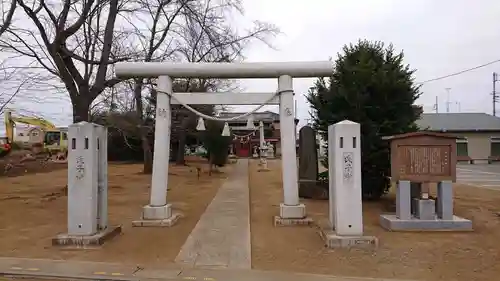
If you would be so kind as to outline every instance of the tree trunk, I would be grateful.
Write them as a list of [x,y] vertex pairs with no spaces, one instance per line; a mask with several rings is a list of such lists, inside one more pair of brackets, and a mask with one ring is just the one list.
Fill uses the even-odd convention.
[[71,100],[73,108],[73,123],[77,123],[83,121],[90,122],[90,114],[89,112],[90,104],[87,100],[86,96],[84,95],[75,95]]
[[183,119],[181,127],[178,136],[178,147],[176,160],[176,164],[179,165],[186,165],[185,162],[185,145],[187,136],[187,132],[189,125],[190,117],[187,117]]
[[141,138],[143,153],[144,157],[143,168],[143,172],[146,174],[152,174],[153,168],[153,157],[150,143],[148,138],[147,137],[147,133],[141,133]]
[[147,174],[151,174],[153,169],[153,157],[150,143],[148,137],[148,129],[145,125],[143,114],[143,103],[142,99],[143,79],[135,79],[134,96],[136,108],[137,123],[139,127],[139,131],[143,152],[143,173]]

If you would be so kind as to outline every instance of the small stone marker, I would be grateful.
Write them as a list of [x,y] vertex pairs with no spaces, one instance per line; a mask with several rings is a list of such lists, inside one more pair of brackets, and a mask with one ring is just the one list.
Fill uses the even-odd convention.
[[363,236],[363,229],[362,199],[361,182],[361,165],[360,132],[360,124],[347,120],[328,126],[329,172],[329,216],[330,226],[328,231],[322,235],[327,246],[331,248],[344,247],[376,247],[378,244],[378,239],[373,236]]
[[316,147],[316,136],[315,132],[310,126],[305,126],[300,129],[299,134],[299,149],[298,153],[299,159],[299,197],[311,198],[313,197],[311,193],[315,193],[318,177],[318,159]]
[[254,158],[258,158],[259,157],[259,153],[258,152],[259,148],[256,146],[254,146],[253,149],[253,153],[252,157]]
[[268,149],[267,150],[267,158],[269,159],[273,159],[275,158],[274,151],[274,145],[272,143],[268,142],[267,145]]
[[[397,183],[396,196],[396,214],[384,214],[380,216],[380,225],[386,229],[394,231],[440,231],[444,230],[465,231],[472,231],[472,222],[468,220],[453,215],[453,205],[452,182],[456,181],[456,136],[442,133],[420,131],[416,132],[387,137],[385,138],[391,142],[391,180]],[[437,202],[429,197],[429,185],[433,182],[437,183]]]

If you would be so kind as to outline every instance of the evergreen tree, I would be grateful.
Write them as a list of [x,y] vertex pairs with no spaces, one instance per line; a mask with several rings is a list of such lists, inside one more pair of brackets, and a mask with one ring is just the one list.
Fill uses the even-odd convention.
[[385,47],[383,43],[362,40],[355,44],[343,46],[343,52],[339,54],[335,62],[332,76],[328,79],[318,79],[310,90],[307,97],[313,109],[311,114],[315,128],[327,140],[327,126],[347,119],[361,124],[362,184],[363,197],[376,199],[383,195],[389,189],[390,162],[389,143],[381,138],[385,136],[410,132],[418,130],[415,122],[421,114],[421,108],[414,105],[415,100],[420,96],[419,87],[414,84],[413,77],[414,70],[403,62],[403,52],[396,53],[392,45]]
[[223,127],[224,123],[218,122],[219,121],[206,120],[206,131],[201,132],[202,134],[202,142],[204,146],[208,153],[209,164],[221,167],[227,163],[229,146],[231,142],[231,137],[227,136],[222,136]]

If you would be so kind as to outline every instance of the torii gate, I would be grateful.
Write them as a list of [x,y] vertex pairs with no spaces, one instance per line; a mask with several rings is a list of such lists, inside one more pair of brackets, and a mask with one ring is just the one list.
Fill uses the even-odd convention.
[[[186,63],[164,62],[126,62],[116,63],[115,70],[117,76],[125,78],[135,77],[144,78],[158,78],[157,91],[157,106],[155,122],[155,134],[152,181],[149,205],[144,206],[141,220],[133,223],[134,226],[171,226],[177,221],[178,215],[172,214],[171,205],[167,203],[168,168],[170,153],[171,114],[171,104],[221,104],[244,105],[279,104],[280,122],[280,132],[282,152],[282,173],[284,196],[284,201],[280,205],[280,219],[286,223],[306,219],[306,210],[304,204],[299,204],[298,179],[297,170],[294,104],[293,78],[329,77],[334,69],[331,61],[320,61],[318,62],[286,62],[264,63]],[[204,78],[227,79],[256,78],[278,78],[278,98],[271,98],[277,93],[242,93],[238,94],[224,93],[173,93],[172,84],[172,77],[181,78]]]

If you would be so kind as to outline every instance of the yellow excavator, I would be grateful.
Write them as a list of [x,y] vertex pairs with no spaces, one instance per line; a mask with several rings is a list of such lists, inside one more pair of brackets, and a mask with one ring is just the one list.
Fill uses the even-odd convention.
[[28,142],[32,147],[33,150],[38,147],[43,149],[43,152],[56,156],[57,159],[62,160],[66,159],[68,143],[67,130],[58,128],[53,124],[45,119],[32,117],[13,117],[11,111],[5,111],[4,116],[7,140],[7,143],[11,144],[15,142],[14,135],[14,130],[16,123],[20,123],[34,126],[42,131],[41,141],[36,141],[32,143]]

